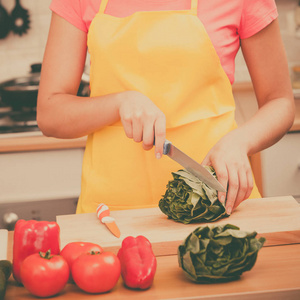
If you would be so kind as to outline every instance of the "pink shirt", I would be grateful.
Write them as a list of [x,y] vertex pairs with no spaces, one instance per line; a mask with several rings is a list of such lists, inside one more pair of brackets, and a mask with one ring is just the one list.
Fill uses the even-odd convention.
[[[222,66],[232,84],[234,80],[235,65],[234,60],[240,46],[240,39],[245,39],[257,33],[273,21],[278,15],[275,0],[198,0],[198,16],[204,25],[220,59]],[[88,32],[90,24],[95,15],[98,11],[101,0],[52,0],[50,9],[81,30]],[[109,0],[106,9],[105,13],[118,17],[124,17],[138,11],[171,10],[186,10],[191,8],[191,0],[123,0]]]

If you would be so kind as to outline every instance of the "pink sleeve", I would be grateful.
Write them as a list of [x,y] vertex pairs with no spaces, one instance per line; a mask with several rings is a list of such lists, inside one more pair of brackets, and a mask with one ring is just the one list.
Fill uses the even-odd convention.
[[241,39],[247,38],[255,34],[264,28],[268,25],[275,19],[278,17],[277,6],[276,8],[275,0],[244,0],[243,8],[239,30],[239,35]]
[[57,14],[82,31],[87,32],[86,24],[83,20],[82,15],[81,5],[79,0],[52,0],[51,5],[50,3],[50,8],[53,12]]

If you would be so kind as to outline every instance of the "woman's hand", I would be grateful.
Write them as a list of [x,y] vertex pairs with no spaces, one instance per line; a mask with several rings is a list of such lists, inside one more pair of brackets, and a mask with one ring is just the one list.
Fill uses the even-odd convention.
[[228,187],[227,192],[227,200],[225,193],[221,192],[218,193],[219,201],[225,204],[225,199],[226,199],[226,210],[229,215],[241,202],[249,197],[253,188],[253,181],[252,172],[247,153],[247,145],[241,130],[237,129],[232,131],[219,140],[215,146],[209,151],[202,163],[204,165],[210,165],[214,167],[218,180],[224,188]]
[[136,142],[143,142],[143,147],[146,151],[152,149],[154,140],[155,137],[155,154],[158,159],[163,155],[163,145],[165,141],[166,133],[166,119],[163,113],[150,99],[141,93],[136,91],[127,91],[120,94],[119,115],[127,137],[132,139]]
[[[258,104],[258,111],[248,120],[237,129],[229,133],[222,138],[217,143],[209,152],[202,163],[205,165],[212,165],[215,169],[219,181],[225,188],[228,187],[226,198],[224,193],[218,193],[219,200],[224,203],[226,199],[226,209],[229,214],[244,200],[249,197],[253,187],[253,177],[248,157],[249,156],[271,146],[279,140],[287,131],[292,126],[295,112],[293,95],[289,75],[289,71],[283,43],[281,38],[278,21],[279,20],[275,20],[262,30],[256,34],[248,38],[241,40],[242,51],[250,73]],[[270,45],[276,45],[276,47],[270,47]]]

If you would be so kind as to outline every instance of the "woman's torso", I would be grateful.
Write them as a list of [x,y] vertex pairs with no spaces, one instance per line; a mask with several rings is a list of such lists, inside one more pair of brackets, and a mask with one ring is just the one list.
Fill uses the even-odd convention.
[[[234,79],[235,64],[234,60],[240,46],[240,38],[245,38],[254,34],[263,28],[272,20],[277,17],[277,13],[274,0],[233,0],[229,1],[219,0],[210,0],[212,1],[198,0],[198,17],[204,25],[207,32],[220,59],[221,64],[231,83],[233,83]],[[88,32],[91,22],[98,11],[100,6],[101,0],[52,0],[50,8],[74,25],[83,31]],[[122,0],[109,0],[105,13],[117,17],[125,17],[139,11],[178,10],[190,9],[190,0]]]

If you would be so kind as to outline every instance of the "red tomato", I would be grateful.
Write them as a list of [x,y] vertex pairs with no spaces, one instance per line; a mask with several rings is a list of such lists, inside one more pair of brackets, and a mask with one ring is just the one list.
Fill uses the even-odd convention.
[[121,273],[121,265],[118,257],[114,254],[110,252],[102,252],[104,253],[96,252],[97,253],[90,252],[92,253],[83,254],[76,259],[73,264],[71,270],[73,278],[77,286],[81,289],[89,293],[103,293],[111,290],[117,283]]
[[55,255],[51,256],[49,251],[45,253],[41,253],[43,252],[33,254],[25,258],[21,265],[20,270],[20,274],[22,282],[25,288],[31,293],[36,296],[43,297],[47,297],[55,295],[61,291],[65,286],[68,280],[69,276],[69,268],[67,263],[63,257],[59,255]]
[[[103,249],[97,244],[92,243],[88,242],[73,242],[69,243],[61,250],[60,255],[64,257],[68,264],[70,269],[71,270],[73,262],[82,254],[92,252],[90,251],[99,252],[103,252]],[[72,275],[70,271],[70,275],[69,280],[72,281]]]

